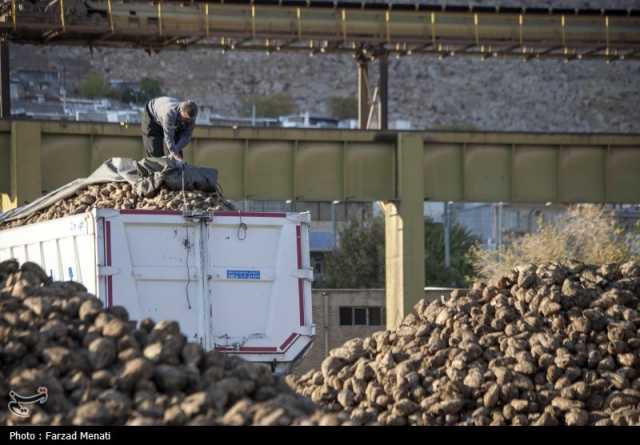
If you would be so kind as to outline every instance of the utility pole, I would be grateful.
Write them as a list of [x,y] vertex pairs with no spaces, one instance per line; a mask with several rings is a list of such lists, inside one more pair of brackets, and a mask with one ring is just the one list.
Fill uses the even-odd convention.
[[339,201],[335,200],[331,203],[331,217],[332,221],[333,237],[333,249],[334,251],[337,247],[337,224],[336,209],[336,205],[339,204]]
[[503,233],[502,235],[503,229],[502,231],[503,225],[503,207],[504,205],[501,201],[498,205],[498,213],[497,242],[497,248],[499,252],[502,248],[502,243]]
[[450,231],[451,227],[450,222],[449,206],[449,202],[445,201],[444,204],[444,211],[443,215],[444,223],[444,264],[446,269],[450,269]]

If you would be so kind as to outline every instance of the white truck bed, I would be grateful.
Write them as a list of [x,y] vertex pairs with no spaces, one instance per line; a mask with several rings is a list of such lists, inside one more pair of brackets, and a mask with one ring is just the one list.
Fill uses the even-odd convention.
[[178,212],[162,211],[95,209],[87,213],[0,231],[0,261],[12,258],[38,263],[56,280],[74,280],[82,283],[107,306],[124,305],[132,319],[177,320],[189,341],[201,342],[203,347],[240,355],[247,360],[286,365],[298,359],[311,343],[316,330],[312,321],[311,283],[313,275],[310,265],[308,214],[223,211],[199,217],[186,217]]

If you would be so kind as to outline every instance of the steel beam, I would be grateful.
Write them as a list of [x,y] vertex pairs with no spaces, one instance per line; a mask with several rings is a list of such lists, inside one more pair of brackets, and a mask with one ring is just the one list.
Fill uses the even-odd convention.
[[389,70],[388,63],[388,55],[384,52],[379,58],[379,93],[380,107],[378,117],[378,128],[381,130],[388,130],[388,74]]
[[[278,3],[263,4],[231,2],[207,3],[203,6],[195,3],[129,1],[124,3],[107,0],[87,0],[88,5],[105,16],[101,24],[81,16],[48,17],[24,11],[5,12],[0,25],[0,32],[8,32],[14,42],[40,44],[85,44],[92,41],[104,46],[148,46],[156,43],[158,35],[168,39],[184,37],[216,40],[222,38],[235,40],[247,38],[279,42],[298,39],[303,49],[311,42],[325,42],[325,52],[352,51],[359,45],[383,46],[389,52],[438,54],[438,51],[423,51],[436,43],[467,50],[457,53],[466,56],[483,56],[481,51],[470,51],[470,45],[501,48],[517,45],[533,50],[537,58],[567,57],[563,54],[543,52],[548,48],[568,48],[580,52],[602,45],[606,35],[607,49],[629,54],[640,49],[640,12],[580,10],[570,12],[559,10],[525,10],[509,8],[429,8],[422,5],[418,8],[405,8],[400,5],[381,5],[355,4],[330,7],[313,2],[298,5]],[[42,35],[61,30],[53,42],[42,42]],[[244,50],[265,50],[262,45],[242,45]],[[115,34],[108,41],[96,39],[108,32]],[[605,54],[595,53],[588,58],[609,59]],[[293,45],[284,45],[281,50],[298,51]],[[130,20],[132,9],[137,20]],[[207,42],[211,48],[217,45]]]
[[41,140],[40,126],[39,122],[16,121],[11,123],[11,129],[9,153],[9,193],[2,193],[2,209],[5,210],[26,204],[42,195]]
[[11,114],[10,87],[9,46],[7,36],[0,36],[0,119],[9,119]]
[[385,219],[385,255],[386,321],[387,329],[397,328],[405,316],[410,313],[414,305],[423,298],[425,281],[424,230],[424,203],[423,194],[419,191],[425,186],[422,166],[423,156],[423,141],[419,134],[407,134],[398,135],[397,156],[397,184],[398,200],[383,203]]
[[369,110],[369,92],[368,69],[368,60],[363,55],[359,54],[356,58],[357,68],[357,75],[358,87],[357,85],[358,93],[358,128],[362,129],[366,129],[367,125]]
[[[550,202],[640,203],[640,135],[455,132],[410,132],[424,138],[423,168],[425,180],[423,194],[425,200],[442,201],[545,203]],[[369,201],[396,199],[396,132],[337,130],[199,127],[195,128],[193,144],[187,149],[196,165],[219,168],[221,184],[230,199],[255,199],[341,200]],[[79,177],[85,177],[104,160],[113,157],[137,157],[143,155],[138,125],[122,126],[116,124],[33,121],[35,133],[42,134],[40,148],[30,145],[31,154],[48,167],[44,172],[23,170],[23,177],[34,182],[42,177],[44,189],[51,190]],[[0,189],[8,191],[10,142],[13,135],[11,121],[0,121]],[[71,165],[63,160],[70,158],[78,160]],[[273,181],[273,171],[278,171],[279,180]]]

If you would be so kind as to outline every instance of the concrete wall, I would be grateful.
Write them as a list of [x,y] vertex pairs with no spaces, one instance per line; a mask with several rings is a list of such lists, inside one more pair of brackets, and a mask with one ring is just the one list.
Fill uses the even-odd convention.
[[[339,308],[344,306],[355,307],[385,307],[385,289],[314,289],[312,294],[313,302],[313,321],[316,326],[316,339],[301,362],[292,371],[297,374],[302,374],[311,369],[319,369],[322,360],[327,356],[329,351],[340,346],[350,339],[357,337],[363,338],[386,328],[384,325],[385,315],[383,311],[382,316],[383,325],[375,326],[340,326],[339,317]],[[432,300],[438,298],[442,295],[448,296],[452,289],[444,288],[425,288],[425,298]]]

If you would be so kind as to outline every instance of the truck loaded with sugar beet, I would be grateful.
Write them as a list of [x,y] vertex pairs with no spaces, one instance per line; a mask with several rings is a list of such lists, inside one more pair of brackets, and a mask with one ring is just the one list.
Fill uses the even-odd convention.
[[[72,182],[26,206],[6,213],[0,221],[0,261],[12,259],[39,264],[51,279],[77,281],[100,299],[106,309],[116,306],[125,307],[133,321],[146,319],[178,321],[189,341],[200,343],[205,350],[215,350],[239,356],[250,361],[268,363],[280,371],[288,370],[311,345],[315,331],[311,315],[311,283],[313,275],[310,265],[308,213],[245,212],[236,210],[221,194],[215,170],[191,166],[179,167],[167,160],[147,159],[139,162],[117,158],[106,162],[88,178]],[[141,175],[140,171],[154,171],[156,175]]]

